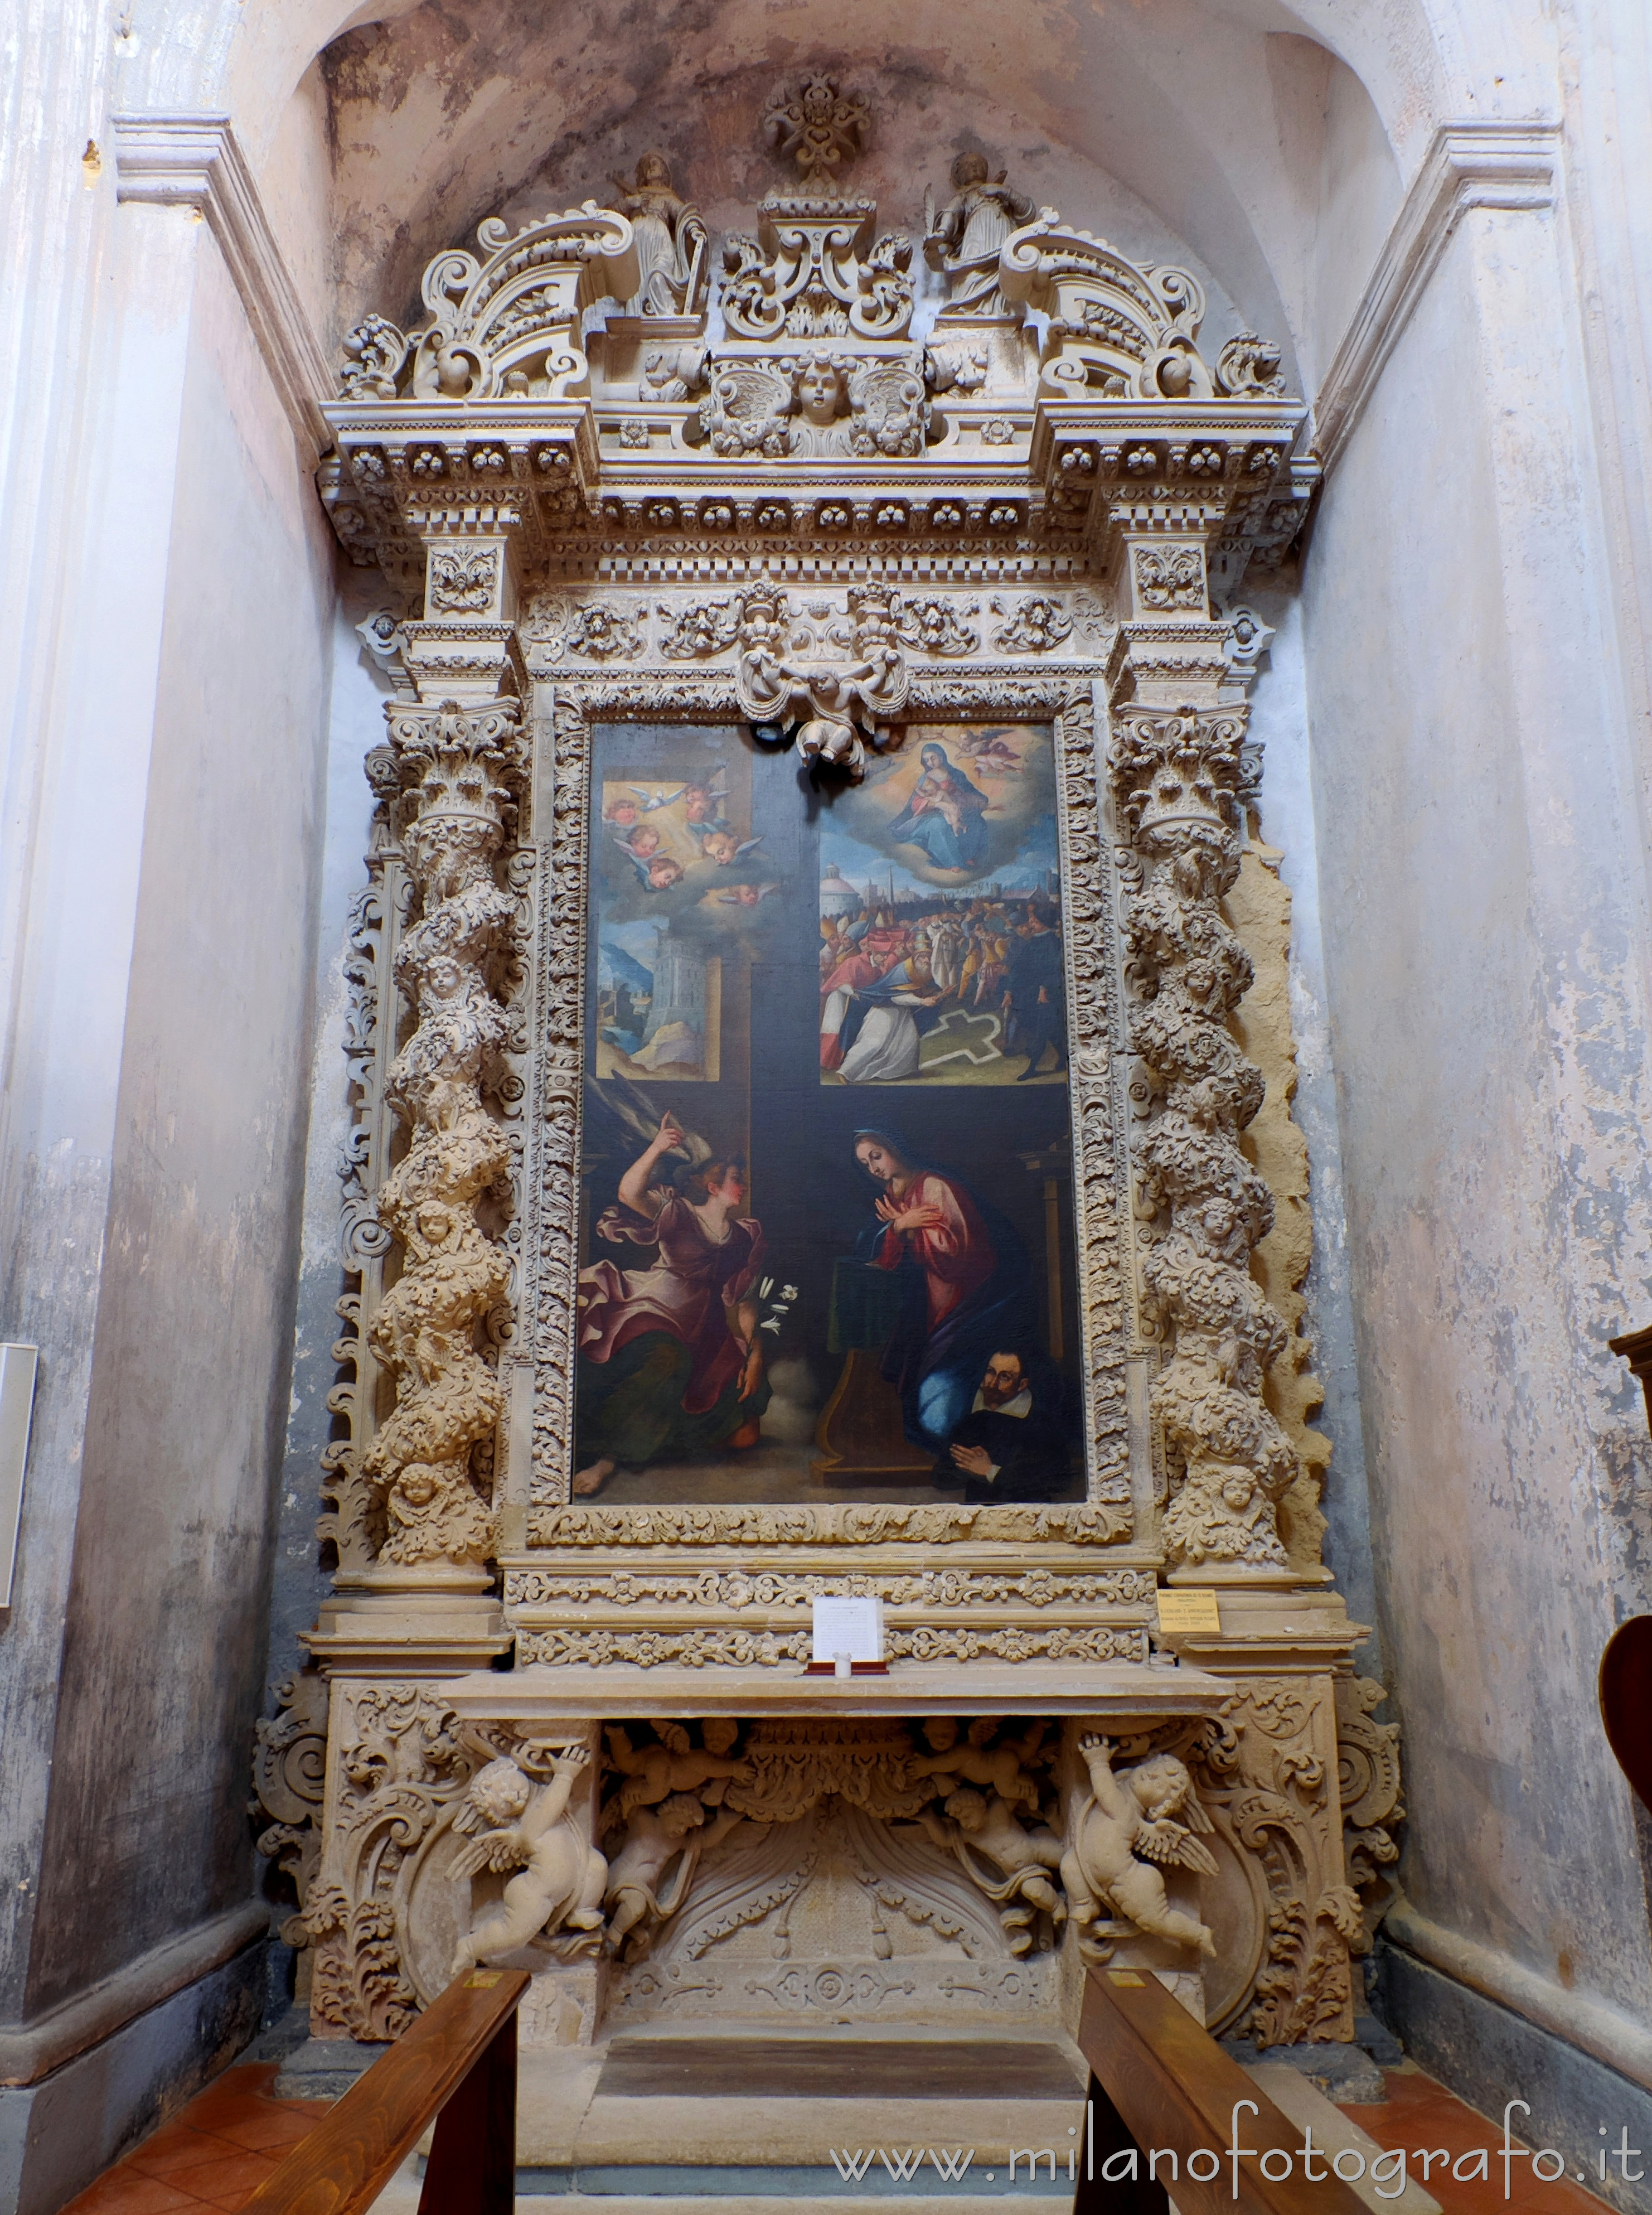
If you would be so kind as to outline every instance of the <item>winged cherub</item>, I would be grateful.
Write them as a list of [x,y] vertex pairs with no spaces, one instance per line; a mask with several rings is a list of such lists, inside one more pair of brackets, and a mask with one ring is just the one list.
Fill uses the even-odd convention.
[[966,1745],[958,1746],[958,1723],[953,1718],[932,1718],[921,1726],[932,1752],[909,1764],[912,1776],[936,1777],[938,1791],[944,1795],[956,1792],[961,1781],[994,1791],[1006,1805],[1025,1804],[1037,1813],[1039,1798],[1037,1785],[1021,1766],[1037,1754],[1043,1726],[1035,1723],[1024,1739],[988,1748],[987,1743],[998,1727],[995,1717],[979,1717],[970,1724]]
[[502,1901],[458,1943],[450,1973],[459,1977],[478,1962],[511,1953],[545,1930],[597,1930],[603,1923],[602,1902],[608,1876],[607,1862],[567,1813],[575,1784],[590,1759],[589,1750],[576,1743],[555,1755],[550,1782],[538,1788],[515,1762],[504,1758],[487,1764],[473,1779],[454,1819],[456,1829],[473,1835],[451,1863],[454,1878],[465,1881],[484,1869],[519,1871],[505,1886]]
[[701,1727],[706,1751],[695,1751],[687,1731],[679,1722],[662,1721],[655,1726],[662,1743],[633,1750],[627,1731],[617,1724],[606,1730],[609,1762],[626,1779],[605,1814],[607,1823],[623,1821],[639,1806],[659,1806],[671,1793],[694,1793],[713,1782],[748,1781],[753,1773],[749,1762],[727,1758],[737,1735],[738,1726],[725,1718],[709,1718]]
[[644,1806],[633,1812],[623,1843],[611,1862],[606,1894],[610,1917],[607,1942],[611,1950],[630,1962],[641,1957],[652,1942],[656,1926],[673,1916],[687,1894],[701,1855],[716,1846],[745,1819],[733,1810],[721,1809],[707,1828],[707,1806],[692,1793],[673,1793],[656,1810]]
[[1041,1909],[1058,1924],[1068,1911],[1049,1876],[1061,1863],[1062,1844],[1046,1827],[1026,1828],[997,1793],[985,1794],[966,1786],[950,1793],[939,1816],[932,1807],[921,1810],[916,1823],[935,1844],[953,1854],[972,1882],[997,1904],[1013,1954],[1028,1953],[1032,1944],[1032,1909]]
[[1089,1772],[1091,1793],[1077,1801],[1069,1822],[1068,1846],[1060,1864],[1072,1923],[1082,1931],[1095,1920],[1104,1901],[1147,1932],[1214,1956],[1217,1948],[1210,1929],[1195,1917],[1169,1905],[1159,1865],[1179,1867],[1215,1876],[1218,1867],[1208,1848],[1191,1832],[1215,1828],[1195,1795],[1191,1776],[1180,1758],[1159,1752],[1117,1777],[1111,1769],[1112,1740],[1092,1733],[1079,1743]]

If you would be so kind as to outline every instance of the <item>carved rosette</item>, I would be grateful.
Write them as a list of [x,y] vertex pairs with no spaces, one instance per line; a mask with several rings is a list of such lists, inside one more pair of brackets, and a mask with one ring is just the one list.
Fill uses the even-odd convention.
[[1174,1491],[1162,1527],[1171,1562],[1278,1572],[1288,1567],[1274,1506],[1299,1473],[1295,1450],[1263,1400],[1263,1377],[1287,1342],[1286,1328],[1249,1273],[1249,1255],[1273,1224],[1274,1195],[1239,1149],[1240,1134],[1262,1105],[1263,1077],[1236,1046],[1227,1022],[1252,979],[1251,960],[1221,913],[1220,901],[1238,874],[1245,767],[1244,708],[1166,709],[1133,703],[1115,709],[1110,761],[1119,816],[1147,874],[1125,922],[1126,957],[1138,999],[1130,1031],[1159,1106],[1136,1144],[1137,1208],[1150,1228],[1141,1266],[1147,1308],[1174,1352],[1153,1385],[1150,1410],[1163,1431]]
[[504,1406],[496,1366],[478,1347],[478,1334],[504,1305],[511,1280],[508,1257],[478,1221],[477,1201],[505,1183],[511,1157],[506,1134],[484,1103],[483,1089],[497,1090],[511,1022],[496,987],[512,939],[517,903],[496,880],[495,862],[506,838],[519,774],[517,703],[501,700],[478,709],[391,704],[386,717],[404,794],[403,853],[423,911],[396,952],[396,979],[418,1015],[417,1026],[389,1070],[385,1096],[408,1129],[412,1144],[378,1189],[378,1218],[403,1246],[403,1272],[378,1307],[368,1333],[374,1353],[397,1381],[397,1404],[360,1458],[360,1468],[382,1494],[389,1525],[379,1560],[403,1567],[428,1563],[482,1565],[493,1549],[493,1513],[472,1478],[476,1447],[492,1438]]

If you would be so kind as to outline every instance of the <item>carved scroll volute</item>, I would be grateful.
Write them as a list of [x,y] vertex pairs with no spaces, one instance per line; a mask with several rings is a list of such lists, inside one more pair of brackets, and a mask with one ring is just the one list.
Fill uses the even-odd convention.
[[386,716],[402,789],[401,848],[423,911],[397,948],[396,979],[419,1020],[389,1071],[386,1097],[409,1132],[409,1149],[378,1188],[378,1219],[401,1244],[402,1272],[374,1314],[368,1335],[379,1363],[396,1379],[396,1405],[360,1457],[359,1468],[382,1497],[388,1528],[377,1557],[380,1569],[464,1590],[485,1585],[493,1543],[493,1516],[475,1464],[503,1413],[503,1391],[494,1363],[478,1347],[485,1328],[494,1341],[511,1281],[508,1257],[478,1220],[477,1202],[508,1192],[509,1140],[482,1096],[496,1088],[511,1023],[493,985],[515,927],[516,899],[497,881],[496,863],[511,822],[520,775],[518,704],[501,699],[480,709],[392,703]]
[[1135,1144],[1136,1205],[1147,1234],[1141,1262],[1145,1307],[1173,1353],[1153,1384],[1150,1408],[1164,1438],[1173,1489],[1162,1528],[1172,1567],[1277,1578],[1288,1567],[1276,1525],[1276,1502],[1300,1473],[1296,1451],[1263,1398],[1264,1374],[1286,1346],[1286,1328],[1249,1273],[1249,1256],[1273,1223],[1273,1193],[1240,1150],[1239,1137],[1263,1102],[1262,1073],[1241,1053],[1227,1022],[1252,979],[1251,961],[1220,910],[1239,870],[1246,761],[1244,707],[1167,709],[1135,702],[1113,709],[1110,764],[1118,819],[1146,872],[1127,914],[1123,940],[1136,1001],[1129,1030],[1154,1106]]

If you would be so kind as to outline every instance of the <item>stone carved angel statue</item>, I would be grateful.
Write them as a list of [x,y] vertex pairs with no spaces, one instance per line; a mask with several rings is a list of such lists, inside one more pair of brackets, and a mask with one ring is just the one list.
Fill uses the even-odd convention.
[[[1176,1866],[1215,1876],[1218,1867],[1208,1848],[1192,1832],[1215,1827],[1196,1797],[1191,1777],[1184,1762],[1167,1753],[1156,1754],[1116,1776],[1111,1767],[1112,1741],[1094,1733],[1080,1739],[1080,1749],[1089,1771],[1090,1792],[1074,1795],[1060,1868],[1072,1923],[1083,1934],[1107,1903],[1144,1931],[1214,1957],[1216,1944],[1209,1927],[1168,1903],[1160,1866]],[[1092,1959],[1098,1952],[1093,1942],[1081,1939],[1081,1950]]]
[[690,1792],[673,1792],[657,1808],[641,1805],[632,1813],[624,1839],[610,1864],[605,1898],[610,1913],[607,1944],[629,1963],[642,1958],[652,1944],[658,1927],[675,1914],[687,1895],[701,1855],[715,1847],[745,1819],[737,1812],[724,1808],[707,1824],[707,1808],[721,1789],[714,1785],[699,1797]]
[[955,1793],[962,1782],[992,1790],[1004,1803],[1025,1805],[1036,1811],[1039,1801],[1038,1787],[1022,1765],[1037,1754],[1044,1726],[1034,1722],[1024,1739],[994,1746],[989,1744],[999,1726],[996,1717],[978,1717],[970,1723],[964,1745],[959,1746],[959,1723],[952,1717],[934,1717],[921,1725],[930,1752],[910,1763],[911,1775],[935,1778],[939,1792]]
[[1012,1954],[1021,1955],[1031,1948],[1033,1912],[1041,1909],[1059,1924],[1068,1911],[1049,1874],[1060,1867],[1063,1850],[1060,1840],[1044,1825],[1028,1829],[996,1791],[986,1794],[965,1785],[950,1793],[939,1814],[927,1807],[918,1816],[917,1825],[937,1845],[953,1854],[973,1884],[997,1905]]
[[[697,1792],[710,1783],[720,1788],[731,1780],[749,1781],[753,1772],[749,1761],[729,1758],[738,1734],[738,1725],[727,1718],[711,1717],[702,1726],[703,1751],[694,1749],[687,1729],[680,1723],[662,1721],[655,1726],[660,1743],[635,1750],[623,1726],[609,1726],[606,1731],[609,1764],[626,1779],[605,1813],[605,1822],[621,1822],[638,1807],[658,1806],[673,1794]],[[720,1801],[721,1789],[713,1796]]]
[[615,206],[633,224],[639,271],[639,290],[619,311],[627,316],[672,316],[695,312],[707,236],[697,211],[675,193],[670,167],[663,155],[652,150],[638,160],[633,181],[615,175]]
[[993,178],[986,157],[977,151],[961,152],[951,166],[952,199],[937,213],[930,199],[927,212],[925,256],[930,266],[946,273],[950,280],[948,305],[943,315],[1003,315],[1009,311],[998,284],[999,257],[1005,242],[1014,230],[1031,221],[1037,212],[1033,201],[1007,185],[1004,170]]
[[503,1899],[460,1941],[450,1972],[456,1978],[480,1962],[507,1955],[542,1932],[599,1932],[609,1868],[604,1858],[590,1844],[568,1811],[573,1791],[591,1756],[577,1743],[555,1754],[549,1782],[537,1786],[517,1763],[505,1758],[487,1764],[472,1780],[453,1823],[472,1839],[453,1860],[452,1875],[462,1881],[486,1869],[518,1871],[505,1886]]

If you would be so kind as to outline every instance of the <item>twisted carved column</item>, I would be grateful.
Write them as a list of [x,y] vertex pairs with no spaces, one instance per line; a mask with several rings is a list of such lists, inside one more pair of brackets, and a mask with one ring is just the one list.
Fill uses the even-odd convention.
[[[401,843],[423,911],[397,949],[396,979],[417,1010],[418,1024],[389,1069],[386,1095],[412,1134],[409,1150],[378,1188],[378,1216],[403,1244],[403,1273],[379,1305],[369,1333],[375,1354],[396,1379],[397,1402],[359,1463],[383,1500],[388,1526],[378,1559],[402,1568],[445,1565],[479,1582],[493,1546],[493,1516],[472,1468],[477,1445],[493,1436],[504,1399],[496,1368],[478,1348],[479,1330],[507,1296],[510,1263],[478,1221],[476,1200],[504,1179],[510,1162],[507,1138],[482,1101],[509,1038],[510,1016],[493,988],[515,926],[516,899],[496,881],[494,865],[513,815],[519,769],[517,703],[499,699],[480,707],[387,705],[388,734],[408,813]],[[389,769],[382,751],[369,771]]]
[[1110,762],[1118,809],[1147,874],[1126,915],[1125,948],[1139,1001],[1131,1022],[1131,1044],[1147,1066],[1159,1107],[1135,1147],[1139,1210],[1152,1227],[1141,1270],[1147,1300],[1174,1353],[1153,1385],[1151,1412],[1164,1431],[1173,1490],[1162,1529],[1170,1558],[1178,1565],[1227,1564],[1267,1573],[1287,1568],[1274,1506],[1299,1473],[1295,1450],[1262,1398],[1264,1372],[1286,1347],[1287,1329],[1248,1272],[1250,1255],[1273,1224],[1273,1194],[1239,1149],[1239,1136],[1263,1103],[1262,1074],[1239,1050],[1227,1022],[1251,982],[1252,962],[1221,913],[1220,902],[1238,875],[1245,778],[1243,706],[1197,709],[1132,703],[1114,708]]

